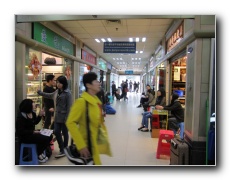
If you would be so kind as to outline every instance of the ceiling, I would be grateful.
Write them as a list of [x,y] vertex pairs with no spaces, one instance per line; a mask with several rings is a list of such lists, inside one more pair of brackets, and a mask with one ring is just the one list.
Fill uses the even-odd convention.
[[[88,47],[93,51],[99,55],[103,59],[111,63],[121,73],[127,70],[133,70],[136,74],[140,74],[146,64],[159,45],[162,39],[172,23],[174,19],[144,19],[139,18],[135,19],[120,19],[104,20],[86,20],[56,21],[56,23],[68,32],[84,43]],[[101,40],[103,37],[108,43],[107,38],[111,38],[112,42],[119,41],[125,42],[129,42],[130,37],[134,38],[139,37],[140,41],[136,43],[136,50],[140,53],[131,54],[104,53],[103,52],[103,44],[104,44]],[[141,41],[144,36],[147,40],[144,42]],[[99,39],[100,43],[96,42],[95,39]],[[139,52],[143,50],[143,54]]]
[[[193,18],[193,16],[183,15],[16,15],[16,22],[48,22],[52,22],[56,24],[73,36],[74,36],[81,41],[89,48],[105,61],[109,62],[117,69],[119,74],[123,74],[125,70],[133,70],[135,74],[141,74],[144,67],[150,59],[156,50],[159,46],[161,41],[164,37],[166,33],[169,29],[176,19]],[[109,38],[114,42],[117,41],[128,42],[130,37],[134,38],[139,37],[141,41],[136,43],[136,51],[143,51],[143,53],[127,54],[107,53],[103,53],[103,42],[97,43],[94,39]],[[142,37],[146,37],[146,42],[141,42]]]

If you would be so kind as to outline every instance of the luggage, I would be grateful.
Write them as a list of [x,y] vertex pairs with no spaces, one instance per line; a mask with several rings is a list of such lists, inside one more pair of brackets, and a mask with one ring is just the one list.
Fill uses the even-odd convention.
[[171,138],[170,153],[170,165],[188,165],[189,163],[189,148],[187,143],[183,140],[178,139],[174,138],[172,140]]
[[210,129],[208,133],[208,158],[209,164],[213,164],[214,163],[215,165],[215,131],[214,129]]
[[115,94],[117,100],[120,100],[121,98],[120,94]]

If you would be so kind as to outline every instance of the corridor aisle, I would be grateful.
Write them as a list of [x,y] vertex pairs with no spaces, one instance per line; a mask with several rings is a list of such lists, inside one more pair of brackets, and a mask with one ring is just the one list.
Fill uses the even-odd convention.
[[[156,159],[156,152],[158,140],[157,138],[151,138],[150,132],[142,132],[137,130],[141,123],[143,108],[136,108],[137,105],[139,105],[140,97],[140,93],[137,94],[133,92],[128,93],[128,101],[124,101],[123,99],[119,101],[114,100],[112,105],[118,112],[114,115],[106,115],[105,119],[105,123],[107,127],[113,155],[114,156],[110,157],[105,155],[101,155],[102,165],[107,166],[169,166],[169,157],[164,157],[164,156],[160,159]],[[54,157],[58,152],[58,146],[56,141],[55,144],[55,149],[51,157],[48,162],[47,162],[42,165],[59,165],[63,166],[74,165],[68,161],[66,157],[55,159]]]

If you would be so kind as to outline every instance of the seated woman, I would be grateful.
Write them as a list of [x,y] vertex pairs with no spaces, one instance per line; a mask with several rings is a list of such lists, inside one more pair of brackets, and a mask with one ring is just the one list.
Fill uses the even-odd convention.
[[41,120],[42,115],[44,115],[44,111],[40,111],[38,116],[37,117],[35,112],[32,111],[37,107],[35,107],[35,103],[30,99],[25,99],[20,103],[19,107],[19,111],[20,111],[17,117],[16,124],[16,133],[21,143],[36,144],[37,146],[38,161],[43,163],[47,161],[48,159],[44,153],[43,155],[44,150],[49,146],[53,136],[45,136],[39,133],[41,132],[37,130],[35,130],[35,125],[39,123]]
[[[156,105],[165,106],[166,105],[165,90],[161,88],[161,90],[160,88],[157,92],[157,96],[155,104],[156,107]],[[162,122],[164,118],[164,115],[159,115],[160,121]],[[162,123],[160,123],[160,128],[162,128]]]
[[106,114],[116,114],[116,110],[109,104],[111,103],[107,103],[105,106]]
[[140,130],[143,132],[148,132],[149,131],[148,127],[149,121],[148,120],[149,118],[152,119],[152,113],[150,112],[144,112],[143,114],[141,126],[137,129]]
[[168,121],[168,129],[173,130],[175,135],[178,130],[180,127],[180,138],[183,139],[184,139],[184,110],[182,106],[181,105],[180,101],[177,99],[179,98],[178,94],[174,93],[171,96],[171,104],[167,106],[164,106],[156,105],[156,109],[163,110],[167,110],[171,111],[171,112],[174,117],[169,118]]
[[146,113],[148,107],[153,106],[154,106],[154,97],[152,93],[150,92],[153,90],[150,89],[147,91],[148,101],[143,104],[143,108]]
[[105,108],[106,114],[115,114],[116,112],[116,110],[115,109],[111,107],[110,102],[110,97],[109,99],[110,95],[110,94],[109,91],[106,95],[106,103]]

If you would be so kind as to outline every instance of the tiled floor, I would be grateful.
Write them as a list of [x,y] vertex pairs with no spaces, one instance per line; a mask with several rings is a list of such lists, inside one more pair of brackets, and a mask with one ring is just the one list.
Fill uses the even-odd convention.
[[[136,108],[137,105],[139,105],[140,97],[140,93],[137,94],[133,92],[128,94],[128,101],[114,101],[112,105],[118,112],[114,115],[107,115],[105,119],[105,123],[107,127],[109,135],[113,156],[111,157],[105,155],[101,155],[102,166],[169,166],[169,157],[165,156],[161,157],[161,159],[156,159],[156,152],[158,140],[157,138],[151,138],[150,132],[142,132],[137,130],[140,125],[142,117],[141,113],[143,112],[143,108]],[[54,155],[58,153],[59,148],[58,147],[57,142],[55,142],[55,148],[51,157],[47,162],[40,165],[57,166],[73,166],[66,157],[64,157],[57,159],[54,158]]]

